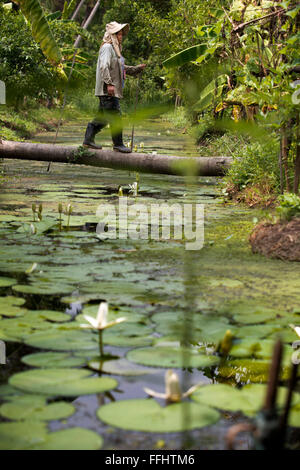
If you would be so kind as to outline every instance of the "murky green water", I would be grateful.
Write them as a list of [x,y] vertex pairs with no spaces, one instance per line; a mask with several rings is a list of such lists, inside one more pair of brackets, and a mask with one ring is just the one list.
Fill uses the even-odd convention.
[[[0,338],[6,342],[8,354],[7,366],[0,366],[0,393],[3,399],[0,420],[20,427],[1,428],[6,444],[25,449],[38,442],[56,448],[58,439],[68,448],[70,437],[75,442],[90,442],[84,447],[97,448],[102,444],[93,435],[66,436],[51,434],[54,442],[49,444],[46,421],[51,431],[80,427],[94,431],[104,439],[103,448],[125,449],[180,448],[182,433],[137,432],[138,424],[134,424],[134,412],[127,404],[129,419],[122,427],[130,430],[118,429],[110,416],[106,424],[96,416],[97,408],[104,409],[104,404],[146,398],[144,386],[163,393],[165,371],[174,367],[183,381],[182,388],[198,383],[265,384],[274,340],[280,332],[286,344],[282,379],[288,378],[292,342],[298,339],[288,324],[300,324],[299,264],[266,259],[251,253],[248,240],[257,211],[222,203],[218,178],[199,178],[189,185],[183,178],[168,176],[140,175],[138,197],[133,197],[129,187],[137,178],[133,173],[53,163],[49,172],[45,163],[4,160],[3,164],[8,178],[1,188],[0,232],[2,241],[0,251]],[[107,203],[119,205],[118,188],[121,184],[130,204],[139,203],[148,207],[152,204],[205,204],[205,241],[203,250],[185,251],[186,240],[170,240],[166,241],[122,239],[100,241],[95,229],[99,219],[96,212]],[[196,150],[188,136],[180,134],[166,123],[152,120],[145,131],[142,127],[136,129],[136,144],[144,143],[145,151],[179,155],[195,155]],[[125,316],[128,320],[103,332],[105,353],[117,357],[102,364],[102,382],[88,382],[93,379],[76,377],[77,371],[83,371],[100,361],[90,361],[98,355],[98,337],[93,331],[81,329],[79,325],[86,322],[82,314],[96,316],[100,301],[109,302],[111,319]],[[221,414],[192,432],[193,448],[223,449],[226,429],[234,423],[246,419],[239,413],[231,413],[240,409],[247,415],[253,415],[256,408],[232,408],[226,403]],[[57,143],[81,145],[85,123],[74,123],[62,128]],[[229,356],[220,358],[216,348],[228,329],[235,337]],[[12,441],[6,436],[22,434],[22,426],[34,419],[31,441]],[[68,215],[62,214],[63,231],[59,230],[58,203],[73,206],[67,231]],[[180,344],[184,335],[193,345],[189,359],[183,359]],[[43,205],[43,222],[33,222],[32,203]],[[214,403],[195,395],[193,399],[212,409],[218,407],[219,399]],[[296,403],[292,424],[300,427],[300,408]],[[53,142],[54,134],[37,135],[36,141]],[[110,137],[106,129],[100,142],[110,146]],[[35,371],[37,376],[17,375],[19,371]],[[141,216],[143,228],[148,227],[144,210]],[[181,371],[182,360],[187,360],[188,371]],[[147,429],[151,429],[154,414],[149,412],[149,424]],[[56,370],[50,382],[48,374],[49,367]],[[240,442],[243,449],[250,445],[247,438]],[[68,383],[57,389],[64,375]],[[199,409],[199,425],[205,413]],[[185,329],[185,318],[189,319],[190,329]],[[90,369],[91,373],[96,381],[97,371]],[[176,418],[165,416],[163,422]],[[127,357],[127,361],[114,361]]]

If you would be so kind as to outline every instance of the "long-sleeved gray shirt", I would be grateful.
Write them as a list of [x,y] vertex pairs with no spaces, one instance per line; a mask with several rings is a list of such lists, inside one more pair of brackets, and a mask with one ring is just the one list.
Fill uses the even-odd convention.
[[[123,98],[122,88],[123,90],[123,75],[121,59],[119,59],[112,45],[110,44],[104,44],[99,51],[96,74],[96,79],[95,96],[101,96],[108,95],[107,90],[107,85],[113,85],[115,88],[115,97],[119,98]],[[125,65],[124,67],[126,74],[136,76],[142,69],[138,66],[129,66]]]

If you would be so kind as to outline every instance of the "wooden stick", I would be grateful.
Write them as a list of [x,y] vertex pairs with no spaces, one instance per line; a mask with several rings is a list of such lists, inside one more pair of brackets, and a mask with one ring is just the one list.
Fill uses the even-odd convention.
[[264,406],[264,410],[272,412],[276,407],[277,386],[279,381],[281,361],[282,357],[283,347],[282,343],[279,339],[275,344],[274,349],[272,361],[269,374],[269,379],[267,387],[267,392]]
[[[138,78],[137,86],[136,91],[135,108],[134,114],[136,115],[136,111],[137,107],[138,99],[140,84],[140,80],[142,72],[143,71],[141,71]],[[134,132],[134,123],[132,128],[131,143],[131,151],[133,150]]]
[[[83,29],[87,29],[94,17],[100,5],[100,0],[98,0],[90,14],[83,26]],[[78,35],[76,39],[73,47],[77,49],[82,38],[81,35]]]
[[85,2],[85,0],[81,0],[74,12],[71,18],[71,20],[73,20],[74,21],[78,15],[81,8]]

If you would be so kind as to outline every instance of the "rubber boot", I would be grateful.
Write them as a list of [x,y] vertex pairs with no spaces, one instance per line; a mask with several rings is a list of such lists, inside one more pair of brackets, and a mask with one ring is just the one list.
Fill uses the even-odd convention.
[[123,153],[131,153],[131,149],[126,147],[123,143],[123,139],[122,132],[120,132],[112,136],[113,144],[113,149],[116,151]]
[[85,137],[83,142],[83,146],[86,147],[96,149],[102,149],[102,147],[98,145],[96,145],[94,140],[95,136],[98,131],[96,127],[93,123],[88,123],[87,128],[85,133]]

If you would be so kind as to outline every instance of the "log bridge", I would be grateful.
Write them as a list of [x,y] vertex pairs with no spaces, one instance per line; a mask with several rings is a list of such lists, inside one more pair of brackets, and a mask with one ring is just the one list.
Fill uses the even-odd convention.
[[199,157],[191,158],[165,155],[138,153],[125,154],[106,149],[99,150],[89,149],[84,149],[80,147],[46,144],[0,140],[0,158],[31,160],[58,163],[67,163],[99,167],[148,173],[175,175],[186,175],[188,174],[200,176],[223,176],[233,160],[229,157]]

